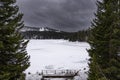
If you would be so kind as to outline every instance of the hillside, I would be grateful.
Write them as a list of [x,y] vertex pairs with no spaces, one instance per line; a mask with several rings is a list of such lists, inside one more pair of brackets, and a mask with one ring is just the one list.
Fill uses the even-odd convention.
[[88,36],[88,32],[86,31],[71,32],[67,32],[54,29],[46,27],[32,27],[26,26],[22,28],[20,32],[21,32],[21,33],[24,37],[26,39],[63,39],[71,41],[86,41]]

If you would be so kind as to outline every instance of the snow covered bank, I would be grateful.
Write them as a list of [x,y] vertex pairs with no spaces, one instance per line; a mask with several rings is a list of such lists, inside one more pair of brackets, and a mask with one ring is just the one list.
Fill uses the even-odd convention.
[[30,40],[30,41],[27,48],[28,53],[31,57],[30,59],[31,65],[26,71],[27,74],[29,72],[34,73],[42,71],[40,70],[52,69],[56,70],[69,69],[80,70],[80,68],[82,72],[86,71],[84,69],[85,67],[87,71],[88,69],[88,65],[87,63],[89,58],[88,54],[89,53],[85,50],[90,48],[89,44],[85,42],[70,42],[66,40]]

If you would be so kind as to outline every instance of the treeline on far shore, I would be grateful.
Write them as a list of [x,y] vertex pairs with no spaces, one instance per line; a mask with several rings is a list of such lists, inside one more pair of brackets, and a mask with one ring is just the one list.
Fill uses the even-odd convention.
[[66,32],[62,31],[58,32],[52,31],[29,31],[21,32],[21,33],[24,37],[26,39],[63,39],[71,41],[87,41],[88,40],[89,32],[88,30],[80,30],[82,31],[74,32]]

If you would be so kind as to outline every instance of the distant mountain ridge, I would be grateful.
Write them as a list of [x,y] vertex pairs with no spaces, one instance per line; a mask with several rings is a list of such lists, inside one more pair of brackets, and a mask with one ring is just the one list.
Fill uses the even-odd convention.
[[64,39],[68,37],[69,33],[62,31],[50,28],[46,27],[33,27],[25,26],[20,30],[22,31],[20,31],[22,35],[23,35],[25,39]]
[[21,30],[21,32],[32,31],[38,31],[42,32],[46,31],[55,32],[64,32],[59,30],[58,30],[46,27],[36,27],[24,26]]
[[34,27],[24,26],[21,30],[20,32],[23,36],[25,39],[65,39],[71,41],[87,41],[87,38],[89,34],[89,31],[85,31],[73,32],[67,32],[54,29],[46,27]]

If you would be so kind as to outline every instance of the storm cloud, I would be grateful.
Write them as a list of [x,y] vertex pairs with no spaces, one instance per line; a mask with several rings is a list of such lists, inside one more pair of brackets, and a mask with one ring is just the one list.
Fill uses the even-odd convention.
[[94,12],[96,11],[96,3],[95,5],[96,0],[16,0],[19,2],[17,2],[20,8],[20,11],[24,14],[23,19],[25,23],[25,25],[35,27],[48,27],[57,29],[65,31],[78,31],[83,29],[87,29],[89,26],[90,28],[91,22],[94,16]]

